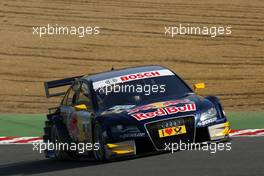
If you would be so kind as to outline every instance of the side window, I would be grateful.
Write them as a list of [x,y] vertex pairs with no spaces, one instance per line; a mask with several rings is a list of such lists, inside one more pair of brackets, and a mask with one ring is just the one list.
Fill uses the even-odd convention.
[[62,104],[65,106],[71,106],[76,104],[77,93],[80,86],[79,86],[80,84],[79,83],[75,83],[74,85],[70,87],[70,88],[67,92],[67,93],[64,98]]
[[91,95],[88,85],[84,83],[83,82],[80,88],[80,91],[79,96],[77,102],[77,104],[85,104],[87,107],[88,111],[91,111],[92,110],[92,106]]
[[69,106],[74,105],[76,102],[76,95],[75,91],[71,88],[66,101],[66,105]]
[[68,89],[63,99],[62,104],[64,106],[68,105],[67,104],[67,99],[71,90],[71,89],[72,88]]

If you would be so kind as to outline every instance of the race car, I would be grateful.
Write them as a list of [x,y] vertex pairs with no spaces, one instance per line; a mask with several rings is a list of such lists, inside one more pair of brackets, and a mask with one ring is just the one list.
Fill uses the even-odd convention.
[[[44,143],[48,143],[70,145],[75,145],[74,149],[67,147],[62,149],[55,146],[51,149],[46,149],[45,154],[46,158],[65,159],[77,158],[83,156],[100,161],[107,161],[118,158],[137,156],[142,154],[165,151],[165,146],[169,143],[197,143],[215,141],[225,141],[229,139],[230,125],[228,121],[218,98],[214,96],[209,96],[203,97],[196,94],[197,90],[205,87],[204,83],[195,84],[193,90],[175,73],[170,69],[160,66],[143,66],[109,71],[92,75],[85,75],[45,82],[44,84],[47,97],[63,96],[63,97],[58,107],[50,108],[45,124],[43,137]],[[79,144],[86,144],[87,150],[80,152],[78,148]],[[67,86],[67,91],[57,92]]]

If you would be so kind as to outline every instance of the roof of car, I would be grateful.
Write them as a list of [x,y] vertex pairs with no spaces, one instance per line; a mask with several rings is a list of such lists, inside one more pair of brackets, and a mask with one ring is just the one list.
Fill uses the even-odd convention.
[[106,72],[104,72],[92,75],[88,75],[83,77],[85,79],[90,80],[94,82],[107,79],[124,75],[133,74],[143,72],[153,71],[156,70],[167,69],[167,68],[160,66],[156,66],[157,65],[153,66],[146,66],[134,67],[117,70],[114,70]]

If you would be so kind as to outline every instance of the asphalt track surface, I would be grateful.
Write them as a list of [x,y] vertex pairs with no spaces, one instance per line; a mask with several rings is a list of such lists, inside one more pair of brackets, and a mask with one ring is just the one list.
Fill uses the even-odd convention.
[[54,175],[58,176],[63,175],[84,175],[88,176],[99,175],[116,176],[121,175],[128,176],[143,175],[145,176],[152,175],[170,176],[168,175],[189,176],[199,175],[206,176],[216,176],[220,175],[231,176],[264,176],[264,137],[246,137],[244,138],[236,138],[232,140],[232,151],[219,151],[215,154],[210,154],[210,152],[200,151],[183,151],[172,154],[169,153],[156,155],[147,156],[131,159],[101,164],[88,161],[75,161],[61,162],[44,159],[41,154],[32,151],[32,145],[0,145],[0,176],[19,175]]

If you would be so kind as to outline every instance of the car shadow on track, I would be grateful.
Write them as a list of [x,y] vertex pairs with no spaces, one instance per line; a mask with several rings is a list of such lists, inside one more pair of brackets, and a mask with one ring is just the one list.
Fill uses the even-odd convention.
[[154,156],[157,155],[166,154],[163,152],[159,153],[150,153],[139,156],[128,158],[122,158],[115,160],[103,163],[101,162],[97,162],[93,160],[81,159],[77,160],[61,161],[47,159],[35,161],[27,161],[8,164],[4,165],[0,165],[0,174],[1,176],[22,175],[43,174],[56,171],[71,169],[77,168],[88,167],[99,165],[102,165],[110,163],[121,162],[125,162],[131,160],[137,159]]
[[72,169],[76,168],[87,167],[100,164],[104,164],[103,163],[87,161],[58,161],[50,160],[46,159],[46,160],[33,161],[21,162],[13,163],[5,165],[0,165],[0,175],[8,176],[11,175],[29,175],[34,174],[45,173],[62,170]]

